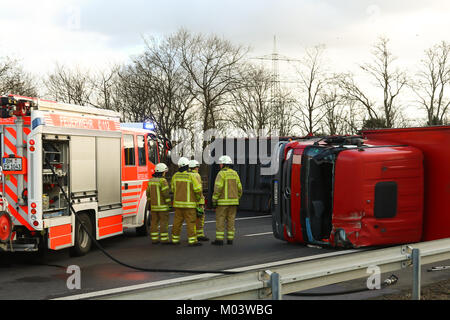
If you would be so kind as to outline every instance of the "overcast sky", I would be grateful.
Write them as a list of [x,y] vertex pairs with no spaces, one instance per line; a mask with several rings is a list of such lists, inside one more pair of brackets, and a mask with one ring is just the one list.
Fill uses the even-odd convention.
[[175,32],[182,27],[194,32],[215,33],[237,44],[249,45],[253,50],[251,55],[255,57],[270,54],[273,49],[273,39],[276,34],[278,53],[293,58],[300,58],[305,48],[320,44],[326,44],[328,62],[335,71],[357,70],[357,64],[370,61],[371,46],[380,35],[390,38],[392,51],[398,58],[397,62],[411,70],[416,67],[425,49],[443,40],[450,41],[450,1],[446,0],[338,0],[125,0],[46,0],[36,1],[14,0],[0,0],[0,54],[19,57],[27,70],[37,73],[48,73],[56,62],[96,69],[110,64],[124,61],[131,55],[142,51],[142,35],[165,35]]

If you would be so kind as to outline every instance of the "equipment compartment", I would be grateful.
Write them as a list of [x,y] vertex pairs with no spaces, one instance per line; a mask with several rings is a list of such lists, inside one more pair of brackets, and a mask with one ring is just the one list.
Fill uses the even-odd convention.
[[[43,140],[43,205],[43,218],[49,218],[70,215],[68,204],[58,185],[58,181],[62,186],[67,195],[69,195],[68,191],[69,179],[69,140]],[[56,174],[54,174],[50,166],[52,166]]]

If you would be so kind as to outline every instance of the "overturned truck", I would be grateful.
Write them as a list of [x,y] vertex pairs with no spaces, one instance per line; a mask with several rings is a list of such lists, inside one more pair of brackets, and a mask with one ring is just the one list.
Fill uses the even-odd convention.
[[272,182],[272,216],[274,237],[290,242],[339,247],[357,247],[409,243],[450,237],[450,125],[421,128],[387,129],[363,131],[360,136],[335,136],[319,139],[304,139],[281,144],[279,150],[279,169]]

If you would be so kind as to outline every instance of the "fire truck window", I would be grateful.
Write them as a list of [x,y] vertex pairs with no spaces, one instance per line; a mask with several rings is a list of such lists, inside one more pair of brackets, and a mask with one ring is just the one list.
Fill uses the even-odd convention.
[[132,135],[124,135],[124,143],[125,161],[125,165],[130,166],[134,166],[135,164],[135,153],[134,140],[134,136]]
[[138,158],[139,166],[146,166],[146,162],[145,147],[145,136],[139,136],[137,137],[138,151]]
[[375,189],[374,214],[375,218],[392,218],[396,216],[397,210],[397,183],[393,181],[386,181],[384,182],[380,182],[376,184]]
[[158,162],[157,159],[157,150],[156,141],[151,139],[149,139],[148,142],[148,151],[149,161],[155,164]]

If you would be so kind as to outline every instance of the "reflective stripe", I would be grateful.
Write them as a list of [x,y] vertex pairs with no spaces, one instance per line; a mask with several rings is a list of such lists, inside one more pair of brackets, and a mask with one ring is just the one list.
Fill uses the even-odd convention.
[[161,233],[161,240],[164,241],[169,239],[168,234],[169,233]]
[[237,199],[219,199],[217,202],[218,205],[224,205],[222,206],[231,205],[239,205],[239,200]]
[[195,237],[189,237],[188,240],[189,244],[191,244],[197,242],[197,238]]
[[225,239],[224,238],[224,232],[220,232],[216,231],[216,239],[221,240]]
[[188,203],[181,201],[174,201],[173,203],[173,207],[178,208],[197,208],[196,203]]

